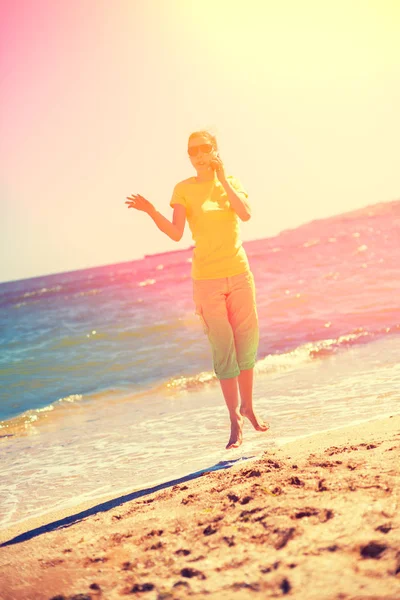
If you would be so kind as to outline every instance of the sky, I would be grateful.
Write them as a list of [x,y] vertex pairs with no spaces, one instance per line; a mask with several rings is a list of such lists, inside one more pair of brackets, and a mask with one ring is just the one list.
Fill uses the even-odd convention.
[[165,216],[173,218],[169,203],[175,183],[195,174],[186,153],[189,133],[206,128],[216,134],[226,172],[239,178],[249,194],[253,218],[241,225],[243,241],[264,238],[305,223],[372,204],[400,199],[400,4],[399,0],[117,0],[1,0],[0,15],[0,282],[132,260],[149,254],[186,248],[193,244],[188,226],[178,244],[159,231],[148,215],[126,207],[125,200],[132,193],[141,193]]

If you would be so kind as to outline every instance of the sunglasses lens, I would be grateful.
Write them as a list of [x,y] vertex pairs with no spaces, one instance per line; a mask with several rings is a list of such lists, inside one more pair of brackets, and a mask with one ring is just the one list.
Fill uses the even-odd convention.
[[203,153],[210,153],[212,150],[212,145],[210,144],[202,144],[198,146],[193,146],[189,148],[188,149],[188,155],[192,157],[197,156],[199,150]]

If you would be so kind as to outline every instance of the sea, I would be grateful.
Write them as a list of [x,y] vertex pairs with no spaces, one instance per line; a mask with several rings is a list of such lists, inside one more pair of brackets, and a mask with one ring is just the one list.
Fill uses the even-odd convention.
[[74,511],[81,503],[96,503],[107,497],[118,497],[197,473],[255,459],[278,445],[313,434],[399,413],[400,407],[400,201],[390,201],[307,223],[274,236],[244,243],[256,284],[260,342],[254,382],[254,407],[270,425],[268,433],[256,432],[246,421],[243,444],[238,450],[225,450],[230,433],[228,412],[212,368],[209,344],[193,307],[191,274],[192,248],[149,256],[136,260],[0,284],[0,529],[58,510]]

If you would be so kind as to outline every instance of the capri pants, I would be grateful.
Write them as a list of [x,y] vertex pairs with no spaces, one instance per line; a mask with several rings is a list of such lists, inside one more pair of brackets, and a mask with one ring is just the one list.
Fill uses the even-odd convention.
[[254,278],[250,270],[241,274],[224,278],[201,280],[193,280],[193,294],[196,310],[203,324],[204,331],[208,337],[211,346],[214,370],[218,379],[226,379],[238,376],[240,371],[253,368],[256,361],[259,339],[259,333]]

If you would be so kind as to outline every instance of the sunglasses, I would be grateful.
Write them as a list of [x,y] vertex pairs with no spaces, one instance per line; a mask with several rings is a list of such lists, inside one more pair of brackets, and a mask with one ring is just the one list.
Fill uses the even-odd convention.
[[199,151],[206,154],[210,153],[213,149],[213,148],[212,144],[206,144],[201,144],[197,146],[193,146],[188,148],[188,152],[189,156],[193,157],[197,155]]

